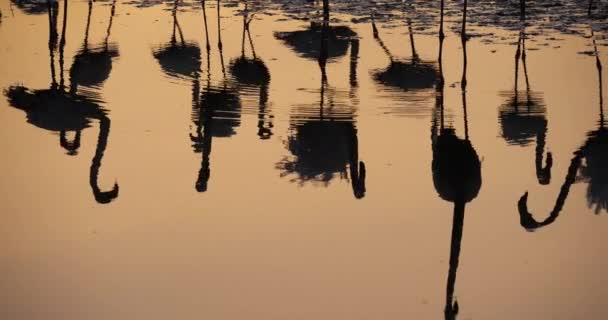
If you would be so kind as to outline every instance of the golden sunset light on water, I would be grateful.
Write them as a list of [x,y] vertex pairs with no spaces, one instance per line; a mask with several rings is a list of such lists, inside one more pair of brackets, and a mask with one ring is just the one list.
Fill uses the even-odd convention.
[[0,174],[0,273],[0,320],[130,319],[317,319],[608,319],[604,298],[608,293],[608,139],[603,98],[608,89],[608,2],[602,0],[368,1],[250,0],[1,0],[0,5]]

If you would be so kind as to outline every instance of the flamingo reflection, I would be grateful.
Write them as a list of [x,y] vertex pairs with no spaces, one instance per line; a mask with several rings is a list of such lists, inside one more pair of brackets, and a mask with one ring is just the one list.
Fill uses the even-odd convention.
[[[107,115],[107,111],[100,106],[97,99],[93,96],[73,91],[66,91],[64,86],[63,67],[63,61],[66,33],[68,6],[68,0],[63,1],[63,19],[61,39],[59,43],[60,81],[56,80],[54,43],[57,33],[55,21],[57,16],[56,5],[50,1],[46,2],[49,22],[49,51],[51,71],[51,84],[49,89],[30,89],[23,86],[12,86],[5,90],[10,106],[25,111],[28,123],[45,130],[60,133],[60,145],[68,150],[69,154],[74,154],[79,145],[80,131],[90,126],[93,119],[99,121],[100,130],[94,155],[89,172],[89,180],[96,202],[104,204],[110,202],[118,196],[119,188],[117,183],[108,191],[102,191],[98,184],[98,176],[103,156],[107,145],[110,129],[110,120]],[[68,131],[77,132],[75,141],[69,142],[65,136]]]

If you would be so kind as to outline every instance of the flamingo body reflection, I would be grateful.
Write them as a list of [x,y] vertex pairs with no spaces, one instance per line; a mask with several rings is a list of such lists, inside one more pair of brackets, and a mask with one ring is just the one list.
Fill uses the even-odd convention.
[[[57,34],[56,25],[56,5],[49,1],[47,9],[49,21],[49,51],[51,70],[51,84],[49,89],[30,89],[23,86],[12,86],[5,90],[9,103],[13,107],[25,111],[28,123],[45,130],[60,133],[60,145],[67,150],[69,155],[75,155],[77,150],[80,146],[80,132],[91,125],[92,120],[98,120],[100,128],[96,149],[89,172],[89,182],[96,201],[102,204],[108,203],[118,197],[119,187],[116,182],[109,191],[102,191],[98,184],[98,177],[102,159],[107,145],[110,129],[110,120],[107,115],[107,111],[98,104],[98,99],[88,91],[83,94],[76,91],[77,80],[73,79],[71,85],[74,90],[66,91],[63,86],[63,61],[66,33],[68,2],[64,0],[63,5],[63,25],[59,50],[60,74],[60,83],[56,82],[54,55],[55,47],[53,43]],[[66,135],[67,131],[76,131],[74,141],[68,141]],[[84,75],[81,79],[86,79],[93,83],[100,79],[105,80],[109,74],[109,72],[92,81]],[[89,71],[76,67],[76,70],[83,70],[83,74],[89,74]]]
[[[274,35],[279,39],[283,39],[287,45],[306,58],[316,58],[321,72],[320,100],[318,105],[306,105],[297,107],[290,126],[290,133],[286,145],[293,157],[286,157],[277,164],[282,176],[296,174],[295,180],[303,183],[311,181],[320,183],[327,186],[332,179],[338,176],[342,178],[347,177],[349,172],[354,198],[359,199],[364,198],[366,190],[365,186],[366,170],[365,164],[359,160],[359,153],[357,131],[354,121],[354,105],[343,101],[347,95],[329,86],[326,71],[327,64],[333,58],[346,54],[346,50],[352,43],[349,79],[351,90],[351,97],[355,93],[357,84],[356,73],[358,54],[358,41],[354,38],[356,34],[347,28],[332,28],[329,24],[329,5],[324,5],[323,21],[319,31],[314,23],[308,30]],[[307,37],[307,46],[294,47],[289,40],[296,37]],[[316,41],[316,50],[314,46],[312,41]]]
[[[598,81],[599,120],[597,129],[588,132],[586,141],[574,152],[565,178],[553,207],[545,219],[538,221],[528,209],[528,191],[518,200],[518,208],[521,226],[528,231],[533,231],[551,224],[557,220],[564,206],[570,191],[571,186],[578,181],[583,181],[588,183],[586,194],[588,205],[593,208],[596,214],[600,213],[602,210],[608,212],[608,172],[604,164],[608,157],[608,131],[604,117],[603,98],[602,65],[592,24],[590,24],[591,36]],[[591,20],[591,3],[590,1],[589,19]]]

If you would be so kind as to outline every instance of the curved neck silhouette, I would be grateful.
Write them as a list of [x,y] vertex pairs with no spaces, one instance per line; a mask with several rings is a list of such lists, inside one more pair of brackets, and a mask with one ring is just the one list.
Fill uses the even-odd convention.
[[[463,231],[465,208],[467,200],[463,195],[457,196],[454,202],[453,217],[451,239],[449,267],[447,279],[446,292],[446,300],[444,310],[444,316],[446,320],[455,320],[459,311],[459,306],[454,296],[455,287],[460,254]],[[463,71],[461,81],[461,89],[465,134],[466,141],[469,141],[468,129],[466,91],[467,85],[467,68],[468,66],[466,46],[466,24],[467,0],[465,0],[463,9],[461,41],[463,52]],[[438,86],[441,91],[441,98],[440,102],[442,122],[441,126],[443,129],[443,78],[442,63],[443,37],[440,33],[439,39],[440,45],[439,51],[440,77],[440,83]]]
[[520,224],[529,231],[531,231],[550,224],[554,222],[558,217],[565,203],[571,186],[575,181],[576,175],[581,163],[583,152],[577,151],[571,162],[564,182],[561,188],[553,209],[551,211],[548,217],[542,221],[536,221],[528,210],[527,206],[528,192],[523,195],[518,202],[518,207],[520,218]]
[[97,117],[99,121],[100,129],[95,153],[91,164],[89,181],[96,201],[102,204],[109,203],[118,196],[119,191],[119,187],[117,183],[115,183],[112,189],[108,191],[102,191],[98,184],[98,177],[102,159],[107,145],[110,128],[110,119],[104,115],[102,115]]
[[360,199],[364,197],[366,190],[365,183],[366,173],[366,169],[365,165],[363,161],[359,161],[358,154],[358,143],[357,130],[353,128],[351,135],[349,139],[350,146],[349,147],[350,151],[349,164],[349,171],[351,179],[351,185],[355,198]]
[[445,319],[448,320],[456,319],[459,309],[458,303],[454,298],[454,292],[461,248],[461,243],[463,232],[465,205],[464,201],[457,201],[454,205],[452,229],[451,237],[450,254],[449,267],[446,290],[446,302],[444,311]]
[[[548,217],[541,221],[534,220],[532,213],[530,213],[527,206],[528,192],[523,195],[518,202],[518,208],[520,219],[520,224],[529,231],[533,231],[537,229],[551,224],[555,222],[563,208],[571,186],[576,181],[576,175],[583,159],[586,155],[592,138],[590,137],[575,153],[567,172],[565,180],[561,188],[553,208],[550,212]],[[603,102],[602,73],[602,67],[593,30],[590,24],[592,42],[596,59],[596,68],[598,73],[599,95],[599,105],[600,129],[603,129],[604,125]]]
[[[197,132],[197,136],[190,139],[197,144],[201,144],[196,149],[200,148],[202,153],[201,166],[195,184],[195,189],[199,192],[207,192],[211,172],[210,165],[210,159],[212,144],[212,135],[213,119],[211,107],[207,105],[203,106],[199,101],[199,83],[197,78],[193,85],[193,112],[198,113]],[[211,53],[206,12],[206,1],[202,0],[201,3],[204,21],[205,38],[206,42],[207,74],[207,92],[210,92],[211,82],[211,62],[210,64]],[[218,46],[221,54],[221,39]],[[220,4],[218,0],[218,20],[219,18],[219,6]],[[218,21],[218,34],[219,32],[219,19]]]
[[[358,143],[357,130],[354,129],[349,140],[351,144],[350,149],[349,168],[351,180],[351,185],[355,198],[360,199],[365,196],[366,189],[365,185],[366,171],[365,163],[363,161],[359,161],[358,148]],[[355,96],[358,85],[357,80],[357,68],[359,49],[359,39],[352,39],[350,42],[350,55],[349,78],[349,82],[351,89],[351,96]]]

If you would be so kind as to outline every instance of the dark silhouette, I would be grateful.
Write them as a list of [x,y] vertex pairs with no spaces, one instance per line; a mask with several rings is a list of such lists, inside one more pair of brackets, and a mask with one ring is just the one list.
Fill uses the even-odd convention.
[[11,0],[11,3],[22,11],[27,14],[34,15],[38,15],[43,14],[47,12],[47,4],[49,3],[54,6],[58,5],[58,0]]
[[[206,5],[205,1],[201,1],[203,14],[207,47],[207,82],[206,87],[201,90],[200,99],[193,103],[192,120],[196,127],[196,134],[190,136],[195,152],[202,152],[202,161],[200,170],[195,185],[195,189],[199,192],[203,192],[207,191],[211,172],[210,165],[210,157],[213,137],[229,137],[235,134],[235,128],[240,125],[241,103],[240,98],[233,88],[230,87],[224,73],[222,84],[214,87],[211,83],[210,47],[208,33],[206,13]],[[218,29],[218,47],[223,70],[224,72],[223,59],[223,52],[221,40],[220,7],[220,1],[218,0],[217,7]],[[198,95],[199,87],[193,88],[193,96]]]
[[[263,60],[257,57],[250,31],[250,25],[254,15],[249,16],[248,3],[245,1],[245,8],[243,16],[243,30],[241,48],[241,56],[230,61],[229,66],[229,71],[239,85],[239,89],[255,88],[259,88],[258,126],[258,133],[259,138],[264,140],[268,139],[273,135],[272,131],[273,125],[273,115],[269,113],[267,109],[269,85],[271,79],[269,70]],[[252,54],[252,58],[247,57],[245,51],[245,41],[247,36]],[[246,90],[241,91],[246,93]]]
[[[525,1],[521,1],[521,25],[515,57],[515,74],[514,91],[502,93],[507,97],[507,102],[500,109],[499,118],[502,129],[502,135],[509,144],[516,144],[522,146],[527,146],[536,137],[535,164],[536,175],[539,183],[545,185],[550,183],[552,162],[553,161],[551,152],[547,153],[545,165],[543,168],[543,156],[546,142],[545,142],[547,130],[547,121],[545,117],[545,108],[541,94],[533,91],[530,88],[526,62],[526,51],[525,42],[526,38],[525,29]],[[526,85],[526,90],[522,92],[518,90],[518,79],[519,63],[520,57],[522,61]]]
[[[326,62],[333,62],[334,59],[344,56],[347,52],[352,39],[356,39],[357,35],[353,30],[346,26],[330,26],[329,21],[330,9],[328,0],[323,0],[323,17],[321,22],[312,20],[308,29],[288,32],[275,32],[275,38],[279,39],[300,56],[312,60],[317,60],[321,59],[321,54],[325,56]],[[324,43],[324,47],[320,48],[319,43]],[[325,51],[321,53],[321,48]]]
[[466,24],[467,1],[465,0],[463,11],[461,40],[463,51],[463,73],[461,83],[462,102],[464,113],[465,135],[464,139],[457,137],[453,128],[445,128],[444,123],[443,99],[444,85],[442,55],[444,37],[440,30],[439,43],[439,80],[437,84],[437,105],[440,118],[439,128],[437,128],[437,112],[434,113],[431,138],[433,154],[432,168],[434,185],[440,197],[445,200],[454,203],[453,220],[449,266],[446,291],[446,303],[444,311],[445,319],[456,319],[459,309],[458,304],[454,297],[454,292],[460,253],[466,203],[471,201],[477,196],[482,184],[480,160],[472,144],[469,139],[468,130],[466,102],[467,73]]
[[[595,213],[598,214],[603,210],[608,211],[608,171],[605,167],[605,164],[608,159],[608,130],[605,125],[604,114],[603,110],[602,65],[599,56],[595,36],[591,26],[591,37],[593,46],[598,77],[599,105],[599,120],[598,129],[591,131],[587,134],[588,138],[580,148],[575,151],[566,175],[565,180],[561,188],[554,206],[548,217],[541,221],[537,221],[529,211],[527,205],[528,191],[521,197],[518,203],[518,208],[520,219],[520,224],[529,231],[533,231],[537,229],[551,224],[555,222],[562,210],[570,190],[571,185],[578,180],[588,182],[586,198],[590,207],[595,206]],[[580,170],[580,175],[577,179],[577,174]]]
[[[94,95],[89,89],[94,88],[99,88],[108,79],[111,72],[113,60],[119,56],[117,45],[108,43],[115,14],[116,0],[113,0],[111,7],[111,12],[104,42],[101,46],[91,49],[88,40],[91,17],[93,5],[93,1],[89,0],[88,5],[87,23],[82,47],[75,56],[70,71],[70,93],[75,94],[79,90],[79,86],[84,87],[88,95]],[[75,154],[80,144],[79,140],[81,133],[77,130],[74,142],[68,142],[66,136],[66,131],[60,133],[62,144],[71,154]]]
[[[326,72],[326,67],[330,56],[329,49],[332,38],[332,30],[329,24],[329,12],[325,11],[317,44],[319,45],[317,60],[321,71],[321,77],[320,100],[317,113],[309,110],[309,106],[297,111],[302,114],[302,118],[292,118],[291,129],[292,133],[288,138],[287,147],[295,158],[291,159],[286,158],[277,164],[277,168],[283,172],[282,176],[295,173],[299,182],[314,181],[320,182],[326,185],[338,174],[344,178],[347,174],[346,169],[348,165],[354,197],[358,199],[363,198],[366,192],[365,185],[366,170],[363,162],[359,161],[357,131],[354,125],[354,119],[353,112],[350,107],[337,106],[334,102],[335,90],[329,87]],[[353,93],[356,86],[356,71],[358,52],[358,42],[354,42],[355,46],[351,46],[351,68],[349,76]],[[326,103],[326,94],[329,96]]]
[[[159,63],[164,73],[171,77],[187,79],[195,79],[199,76],[201,64],[201,51],[198,45],[194,43],[185,41],[182,30],[177,17],[180,0],[174,0],[174,4],[172,12],[173,24],[172,34],[169,42],[158,47],[157,49],[153,50],[153,54]],[[180,40],[178,43],[176,36],[176,29],[179,34]]]
[[395,58],[388,48],[380,38],[378,29],[376,26],[374,17],[372,15],[372,22],[373,36],[388,56],[390,63],[387,67],[381,70],[374,71],[372,75],[376,82],[385,86],[396,88],[406,91],[411,90],[429,89],[434,86],[437,80],[438,73],[436,67],[433,63],[423,62],[419,57],[416,51],[415,46],[411,20],[407,17],[407,22],[412,55],[411,59],[399,59]]
[[[107,112],[93,99],[88,96],[74,92],[66,92],[63,83],[63,72],[60,73],[60,83],[57,84],[54,64],[53,36],[58,33],[52,27],[49,31],[49,50],[51,69],[51,84],[49,89],[32,90],[22,86],[12,86],[4,91],[11,106],[26,112],[27,121],[31,124],[42,129],[60,133],[60,145],[67,149],[72,154],[79,148],[80,131],[90,126],[91,120],[98,120],[100,124],[100,130],[97,145],[90,169],[89,181],[95,198],[98,203],[109,203],[118,196],[119,188],[116,182],[110,191],[102,191],[98,185],[98,176],[104,152],[106,148],[110,129],[110,120],[107,116]],[[65,45],[67,10],[68,1],[64,0],[63,5],[64,11],[63,16],[64,18],[60,43],[60,69],[63,70],[63,52]],[[53,4],[49,0],[47,9],[50,27],[54,26],[52,20],[56,18],[56,13],[53,13]],[[75,131],[77,134],[74,142],[69,142],[65,136],[66,131]]]

